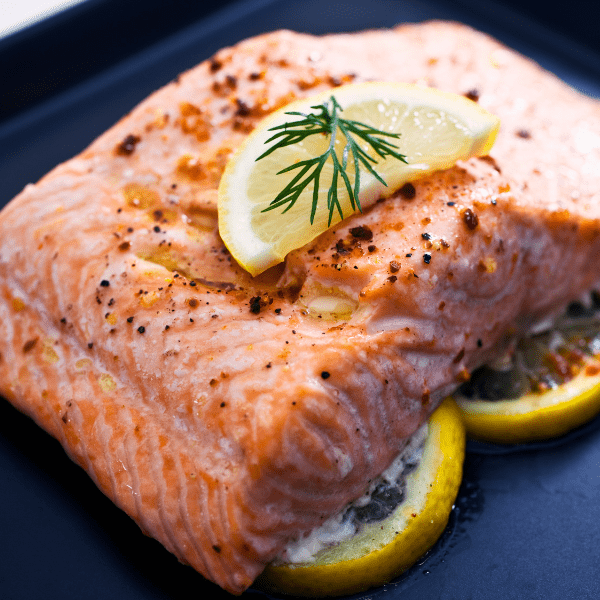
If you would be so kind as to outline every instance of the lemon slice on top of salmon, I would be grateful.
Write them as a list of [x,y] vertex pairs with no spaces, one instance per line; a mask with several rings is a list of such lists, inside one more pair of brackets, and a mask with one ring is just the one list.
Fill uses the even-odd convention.
[[453,400],[447,399],[435,411],[426,426],[426,436],[418,466],[405,477],[404,494],[400,503],[383,519],[361,524],[354,535],[338,544],[323,548],[308,560],[295,562],[280,561],[269,566],[255,584],[258,588],[268,591],[311,597],[345,595],[359,592],[388,582],[412,566],[438,539],[446,526],[461,482],[466,440],[464,427],[459,410]]
[[524,443],[558,437],[586,423],[600,412],[600,295],[593,293],[591,302],[588,307],[574,302],[552,329],[523,339],[502,359],[493,365],[484,367],[474,373],[470,381],[463,386],[453,395],[464,416],[468,436],[479,441],[507,444]]
[[[392,194],[406,183],[438,170],[449,168],[459,160],[488,154],[499,128],[499,119],[465,97],[411,84],[371,82],[343,86],[289,104],[265,118],[230,158],[221,180],[218,196],[219,232],[226,246],[240,265],[254,276],[282,261],[289,252],[306,244],[342,219],[384,197]],[[269,151],[285,138],[287,143]]]

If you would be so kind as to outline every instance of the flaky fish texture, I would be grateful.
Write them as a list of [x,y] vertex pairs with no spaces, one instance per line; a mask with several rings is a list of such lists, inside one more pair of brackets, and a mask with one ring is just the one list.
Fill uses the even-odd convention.
[[[363,493],[370,480],[385,469],[438,403],[476,368],[499,354],[510,337],[544,322],[600,281],[600,107],[531,62],[482,34],[456,23],[430,22],[385,30],[317,37],[280,30],[223,50],[148,98],[82,153],[23,190],[0,214],[0,393],[58,439],[104,493],[181,560],[232,593],[240,594],[290,541],[315,527]],[[467,95],[503,120],[492,156],[467,161],[419,181],[344,222],[288,257],[285,264],[253,279],[235,263],[222,244],[217,229],[216,192],[226,160],[262,116],[292,100],[345,83],[369,80],[415,82]]]

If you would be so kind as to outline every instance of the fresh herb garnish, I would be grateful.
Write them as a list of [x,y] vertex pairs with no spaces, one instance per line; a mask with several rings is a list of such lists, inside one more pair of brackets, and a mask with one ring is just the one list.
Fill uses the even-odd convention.
[[[304,117],[303,119],[285,123],[268,130],[277,131],[265,144],[278,140],[274,145],[256,159],[258,161],[280,148],[296,144],[313,135],[326,135],[330,137],[327,150],[320,156],[298,162],[279,171],[278,175],[298,169],[300,170],[262,213],[287,205],[282,212],[290,210],[304,190],[313,183],[313,192],[310,222],[313,223],[318,203],[320,177],[324,166],[330,159],[333,165],[331,183],[327,196],[327,204],[330,226],[336,210],[342,220],[344,217],[338,196],[338,177],[343,179],[352,209],[362,211],[359,198],[361,167],[373,175],[378,181],[387,186],[384,180],[374,169],[372,164],[377,164],[377,160],[362,149],[354,136],[370,145],[379,157],[391,156],[407,164],[406,156],[396,151],[397,147],[384,137],[399,138],[400,134],[381,131],[358,121],[342,119],[339,114],[343,109],[332,95],[329,100],[318,106],[312,106],[318,113],[287,112],[288,115]],[[339,131],[344,135],[346,142],[342,154],[341,162],[335,150],[336,137]],[[351,153],[354,160],[354,187],[348,176],[348,158]]]

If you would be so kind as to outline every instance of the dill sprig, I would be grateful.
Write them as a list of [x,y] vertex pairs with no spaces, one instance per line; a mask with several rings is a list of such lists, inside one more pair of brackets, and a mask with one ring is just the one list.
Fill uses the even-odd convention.
[[[385,138],[398,138],[400,134],[381,131],[358,121],[342,119],[338,114],[344,110],[332,95],[329,101],[311,107],[316,113],[287,112],[288,115],[303,117],[299,120],[288,122],[270,129],[269,131],[278,131],[264,143],[266,144],[279,140],[255,160],[264,158],[280,148],[296,144],[313,135],[329,135],[329,142],[327,150],[319,156],[298,162],[279,171],[278,175],[296,170],[300,170],[263,212],[285,206],[283,213],[291,209],[304,190],[312,184],[313,188],[310,221],[312,225],[318,207],[319,185],[323,168],[329,159],[333,163],[333,168],[330,185],[327,196],[327,204],[330,226],[336,210],[342,220],[344,217],[338,196],[338,181],[341,176],[344,183],[352,209],[362,211],[359,198],[361,168],[366,170],[384,185],[388,186],[380,175],[375,171],[372,165],[377,164],[377,160],[362,149],[355,137],[367,143],[380,158],[391,156],[407,164],[406,156],[396,151],[397,147]],[[342,154],[341,162],[335,150],[335,145],[338,132],[342,133],[346,141]],[[354,186],[348,176],[348,158],[351,154],[354,160]]]

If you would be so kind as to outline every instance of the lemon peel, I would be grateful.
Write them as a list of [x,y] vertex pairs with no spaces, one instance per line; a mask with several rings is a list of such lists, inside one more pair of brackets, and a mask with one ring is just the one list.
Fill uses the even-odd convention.
[[[455,94],[411,84],[387,82],[369,82],[343,86],[293,102],[271,114],[261,121],[228,161],[221,180],[218,193],[219,230],[222,240],[238,263],[254,276],[283,261],[288,253],[303,246],[341,220],[339,213],[329,222],[329,210],[318,209],[312,224],[310,220],[313,190],[306,188],[291,209],[284,213],[279,210],[264,212],[283,187],[293,178],[293,173],[278,173],[293,164],[321,155],[328,143],[324,136],[313,136],[297,144],[281,148],[257,162],[257,158],[264,153],[273,128],[290,121],[289,112],[311,113],[311,108],[325,103],[333,96],[342,108],[344,119],[351,119],[389,133],[399,133],[398,150],[407,157],[408,165],[392,157],[378,158],[373,167],[385,182],[385,186],[367,171],[360,176],[359,203],[363,210],[381,198],[391,195],[403,185],[437,170],[449,168],[459,160],[489,154],[499,128],[499,119],[469,99]],[[344,218],[353,212],[345,185],[339,177],[336,190]],[[329,188],[324,184],[318,188],[319,206],[326,207]],[[329,162],[324,168],[321,183],[330,180],[327,170],[334,169]],[[348,176],[353,186],[352,163],[352,157],[348,162]],[[340,155],[345,142],[337,138]]]
[[462,479],[462,469],[465,451],[465,431],[460,412],[452,399],[446,399],[430,417],[428,435],[420,465],[406,477],[406,498],[386,520],[366,525],[356,536],[333,548],[323,550],[316,555],[314,562],[294,564],[269,565],[256,582],[257,587],[266,591],[312,597],[335,596],[351,594],[384,584],[408,569],[436,542],[445,528]]

